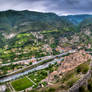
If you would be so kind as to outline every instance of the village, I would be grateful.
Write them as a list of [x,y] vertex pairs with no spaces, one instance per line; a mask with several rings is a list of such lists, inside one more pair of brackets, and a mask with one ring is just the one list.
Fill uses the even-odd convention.
[[[91,59],[91,56],[87,54],[86,53],[84,50],[80,50],[79,53],[77,50],[73,50],[70,48],[65,49],[58,46],[56,49],[58,51],[60,51],[60,53],[63,53],[55,56],[47,56],[39,58],[35,58],[34,55],[31,59],[19,61],[17,62],[13,62],[14,65],[22,65],[23,67],[21,69],[24,67],[28,67],[30,64],[31,66],[34,65],[39,64],[39,62],[43,62],[52,58],[53,57],[55,63],[50,66],[47,66],[50,68],[45,68],[44,70],[44,68],[40,71],[40,70],[36,71],[35,70],[36,75],[31,73],[32,74],[29,74],[25,77],[21,78],[21,77],[17,80],[12,81],[14,82],[9,82],[9,84],[6,84],[9,86],[10,84],[12,88],[9,88],[9,90],[11,90],[15,92],[17,92],[14,90],[20,91],[24,89],[27,90],[27,91],[28,92],[28,90],[32,90],[32,88],[36,88],[39,83],[41,82],[42,86],[42,87],[48,83],[52,82],[54,80],[54,76],[61,74],[61,73],[69,71],[73,69],[78,66],[78,65],[83,63],[83,62]],[[31,83],[26,86],[27,88],[25,89],[25,85],[23,85],[23,87],[18,89],[17,87],[16,89],[16,84],[17,82],[20,83],[24,81],[25,81],[29,83]],[[7,89],[7,86],[3,85],[1,85],[0,88],[1,88],[0,91],[2,88],[3,86],[3,91]],[[39,73],[40,72],[42,72],[42,76],[40,73],[41,78],[40,76],[40,81],[37,77]],[[15,71],[17,71],[16,69],[12,71],[8,71],[8,74],[10,74]],[[9,64],[2,64],[2,66],[9,66]],[[75,63],[72,62],[74,56],[74,59]],[[71,62],[72,63],[67,63],[67,61]],[[51,72],[50,71],[52,72],[48,75],[48,72]],[[76,55],[72,55],[73,52]],[[46,73],[44,76],[43,73],[44,73],[46,72]],[[76,61],[76,60],[79,62],[78,64]],[[51,63],[53,61],[52,59]],[[49,60],[48,64],[50,62]],[[58,70],[56,69],[57,67],[58,69]],[[86,58],[85,56],[86,54]],[[63,58],[64,56],[64,60]],[[47,69],[48,71],[47,73]],[[48,76],[47,78],[47,74]],[[69,53],[71,54],[68,54]],[[63,60],[65,61],[62,61]],[[36,78],[38,79],[35,79]],[[35,86],[32,86],[33,85]]]

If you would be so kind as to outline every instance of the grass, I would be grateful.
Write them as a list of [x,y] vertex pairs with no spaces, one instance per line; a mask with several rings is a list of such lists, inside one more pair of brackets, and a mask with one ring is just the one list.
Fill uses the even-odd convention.
[[47,72],[44,70],[40,70],[42,71],[38,71],[34,73],[31,73],[28,77],[34,81],[36,83],[38,83],[47,76]]
[[92,75],[91,77],[88,81],[88,86],[87,84],[89,92],[92,92]]
[[77,82],[77,80],[81,77],[76,75],[78,75],[75,68],[74,70],[73,70],[68,72],[63,75],[61,81],[61,89],[65,89],[66,90],[73,86],[73,84]]
[[[49,69],[50,69],[54,67],[58,67],[55,65],[56,66],[53,65],[51,66],[48,67],[48,68],[37,71],[36,71],[32,73],[28,74],[28,77],[37,84],[37,85],[35,85],[31,82],[28,78],[24,77],[13,81],[11,83],[13,87],[16,91],[20,91],[30,87],[33,85],[35,86],[33,86],[33,88],[37,88],[37,87],[40,82],[42,82],[40,81],[46,78],[48,74]],[[46,85],[46,83],[42,83],[45,85]]]
[[86,87],[85,86],[81,86],[79,89],[79,92],[87,92],[86,89]]
[[49,90],[48,88],[46,92],[55,92],[56,89],[54,88],[49,88]]
[[79,88],[79,92],[92,92],[92,76],[88,81],[88,85],[83,85]]
[[9,88],[7,88],[5,92],[11,92]]
[[69,72],[64,74],[61,80],[62,84],[63,83],[74,77],[76,75],[75,71],[69,71]]
[[[54,85],[56,86],[48,86],[48,89],[47,87],[37,90],[39,92],[57,92],[55,91],[60,90],[60,92],[63,90],[67,90],[75,84],[81,77],[81,75],[83,75],[88,72],[89,68],[90,60],[88,60],[88,61],[80,65],[74,69],[62,75],[62,77],[57,84]],[[43,76],[45,75],[41,73],[43,72],[38,71],[40,72],[35,72],[35,75],[34,73],[29,75],[32,80],[33,80],[36,82],[37,79],[38,80],[40,80],[42,75]],[[89,80],[88,84],[88,88],[84,87],[80,87],[79,90],[79,92],[92,92],[92,80]],[[35,90],[31,92],[37,92]],[[44,71],[47,71],[49,69],[46,70]],[[36,79],[36,80],[35,80],[33,79],[35,78]],[[50,71],[50,66],[49,68]],[[38,78],[37,76],[38,74]],[[57,86],[59,87],[56,87]]]
[[78,78],[75,76],[73,77],[69,80],[66,82],[68,83],[66,83],[69,88],[73,86],[74,82],[75,84],[79,78]]
[[[61,84],[64,84],[60,86],[62,87],[60,88],[64,89],[68,89],[73,86],[73,84],[77,82],[77,79],[78,81],[81,77],[81,75],[86,74],[88,72],[89,68],[89,66],[90,60],[87,61],[89,62],[86,62],[80,65],[73,70],[68,72],[63,75],[61,80]],[[80,88],[80,90],[83,90],[83,88]],[[91,88],[90,85],[89,88]]]
[[12,82],[11,83],[13,87],[16,91],[20,91],[30,87],[34,84],[30,81],[30,80],[25,77],[24,78],[18,79]]

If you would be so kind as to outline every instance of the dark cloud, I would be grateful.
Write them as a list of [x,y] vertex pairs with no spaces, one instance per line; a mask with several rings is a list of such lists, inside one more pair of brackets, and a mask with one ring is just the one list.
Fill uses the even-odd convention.
[[[48,5],[48,10],[51,11],[55,11],[59,14],[82,14],[87,13],[88,14],[92,13],[92,9],[91,11],[92,7],[92,0],[59,0],[55,1],[51,0],[48,2],[49,7]],[[52,2],[53,2],[53,3],[52,4]]]
[[0,0],[0,10],[5,10],[12,9],[19,10],[23,10],[27,9],[33,11],[48,12],[54,12],[61,15],[64,14],[85,14],[85,13],[87,14],[91,14],[92,12],[92,0]]

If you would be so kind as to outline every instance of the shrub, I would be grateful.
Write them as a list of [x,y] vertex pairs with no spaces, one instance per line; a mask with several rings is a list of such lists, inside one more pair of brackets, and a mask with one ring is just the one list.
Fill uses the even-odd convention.
[[73,84],[79,79],[75,77],[74,77],[67,82],[67,86],[69,86],[69,88],[73,86]]
[[49,88],[47,92],[55,92],[55,88]]
[[74,76],[74,72],[72,71],[71,71],[67,73],[63,76],[61,81],[64,82],[70,79]]
[[85,92],[85,87],[83,86],[79,88],[79,92]]
[[[79,89],[79,92],[90,92],[85,86],[81,86]],[[92,91],[91,90],[91,92],[92,92]]]
[[89,82],[88,85],[88,90],[91,92],[92,92],[92,82]]
[[78,73],[82,72],[83,74],[87,73],[87,72],[89,69],[89,65],[87,64],[82,64],[78,66],[77,69],[77,73]]

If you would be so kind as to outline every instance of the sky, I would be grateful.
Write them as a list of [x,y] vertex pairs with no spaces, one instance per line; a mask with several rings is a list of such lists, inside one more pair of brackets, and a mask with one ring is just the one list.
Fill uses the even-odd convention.
[[92,14],[92,0],[0,0],[0,11],[13,9],[14,10],[28,10],[32,11],[45,12],[53,12],[59,15],[68,15],[83,14]]

